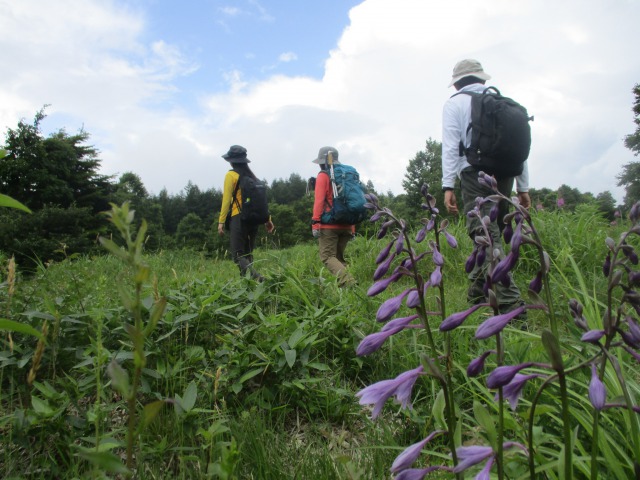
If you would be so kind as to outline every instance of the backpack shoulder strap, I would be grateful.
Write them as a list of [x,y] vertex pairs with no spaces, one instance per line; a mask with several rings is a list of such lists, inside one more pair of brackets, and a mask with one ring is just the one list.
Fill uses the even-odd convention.
[[237,198],[237,194],[240,189],[240,184],[241,176],[242,175],[238,174],[238,179],[234,188],[232,195],[232,203],[235,203],[239,211],[241,211],[242,207],[240,203]]

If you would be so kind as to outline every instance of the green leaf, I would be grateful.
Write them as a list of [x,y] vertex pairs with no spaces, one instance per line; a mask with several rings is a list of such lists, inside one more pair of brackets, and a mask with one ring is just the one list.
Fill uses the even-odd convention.
[[112,473],[128,475],[131,473],[121,461],[119,457],[110,452],[85,451],[81,451],[78,455],[88,461],[93,465],[101,470]]
[[107,372],[112,381],[112,385],[114,389],[120,393],[124,398],[129,398],[129,377],[127,371],[122,368],[119,363],[114,360],[112,360],[107,368]]
[[323,371],[327,371],[331,370],[331,367],[323,363],[315,362],[311,362],[307,364],[307,367],[312,368],[316,370]]
[[0,330],[4,330],[31,335],[41,339],[43,338],[41,332],[34,328],[29,325],[14,321],[6,319],[0,319]]
[[182,406],[184,410],[188,412],[192,410],[195,405],[196,400],[197,396],[197,386],[195,382],[191,381],[187,387],[184,393],[182,400]]
[[18,201],[4,194],[0,194],[0,207],[6,207],[18,209],[24,211],[28,213],[33,213],[30,209]]
[[238,314],[237,318],[240,320],[244,318],[251,309],[254,306],[251,304],[247,304],[244,309]]
[[243,375],[237,382],[241,384],[261,373],[262,373],[263,369],[261,368],[254,368],[256,369],[251,370]]
[[305,333],[303,328],[298,328],[290,337],[287,343],[291,348],[295,348],[299,342],[304,336]]
[[448,428],[444,413],[445,409],[445,402],[444,391],[441,389],[436,396],[432,409],[433,418],[438,428],[445,430]]
[[121,260],[128,261],[128,252],[117,245],[116,243],[109,239],[104,237],[99,237],[99,241],[102,245],[104,247],[111,253],[115,256],[121,259]]
[[33,407],[35,412],[42,415],[48,416],[52,415],[54,411],[47,402],[35,396],[31,396],[31,403]]
[[165,297],[161,297],[153,306],[150,314],[149,321],[147,325],[144,330],[144,337],[148,337],[155,329],[159,321],[163,314],[166,307],[167,301]]
[[285,358],[287,363],[290,368],[294,365],[297,355],[297,354],[296,350],[289,349],[291,350],[284,350],[284,352]]
[[497,434],[495,426],[497,421],[480,402],[474,401],[473,407],[474,411],[474,415],[476,420],[480,426],[484,429],[487,435],[490,445],[495,449],[497,445]]

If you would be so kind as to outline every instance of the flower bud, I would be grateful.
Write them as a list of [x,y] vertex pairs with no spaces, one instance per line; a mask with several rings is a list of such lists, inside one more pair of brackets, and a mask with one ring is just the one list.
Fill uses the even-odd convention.
[[514,232],[511,223],[506,223],[502,233],[505,243],[508,244],[510,243]]
[[394,315],[399,309],[405,296],[410,292],[410,288],[399,295],[391,298],[382,303],[379,308],[376,315],[376,320],[380,322],[386,321]]
[[470,273],[473,269],[476,263],[476,260],[478,252],[477,248],[474,248],[474,249],[470,255],[467,259],[465,265],[465,271],[466,273]]
[[456,239],[449,233],[445,230],[444,233],[446,240],[448,244],[451,248],[457,248],[458,244]]
[[611,257],[610,253],[608,253],[602,268],[603,268],[603,273],[605,277],[608,277],[611,269]]
[[440,266],[437,266],[435,270],[432,273],[430,277],[430,284],[433,286],[439,286],[442,280],[442,275]]
[[392,283],[398,280],[402,276],[402,272],[394,272],[392,275],[385,279],[380,280],[375,283],[368,289],[367,294],[369,296],[374,296],[380,293],[385,290]]
[[591,380],[589,385],[588,396],[594,408],[599,411],[603,409],[605,405],[606,401],[606,389],[604,385],[598,376],[597,373],[595,364],[592,364],[592,373]]
[[538,294],[541,291],[542,287],[542,272],[538,271],[535,277],[531,281],[529,285],[529,290],[530,290]]
[[387,246],[382,249],[376,259],[376,264],[379,264],[385,260],[388,256],[395,241],[395,239],[393,239]]
[[605,334],[604,330],[590,330],[585,333],[581,336],[581,341],[589,343],[598,344],[600,339],[605,335]]
[[454,329],[461,325],[469,316],[481,307],[486,305],[481,304],[477,304],[466,310],[459,312],[453,314],[449,316],[441,323],[439,327],[440,331],[449,331]]
[[476,358],[470,362],[467,368],[467,377],[473,377],[477,376],[481,373],[484,368],[485,361],[488,356],[492,353],[497,353],[493,350],[486,351],[480,356]]
[[386,274],[389,269],[392,262],[396,255],[395,252],[393,254],[389,256],[386,260],[379,265],[374,273],[373,278],[374,282],[379,280]]
[[491,372],[487,378],[487,387],[493,389],[502,387],[511,382],[517,373],[522,370],[531,366],[532,366],[532,363],[524,363],[513,366],[499,366]]

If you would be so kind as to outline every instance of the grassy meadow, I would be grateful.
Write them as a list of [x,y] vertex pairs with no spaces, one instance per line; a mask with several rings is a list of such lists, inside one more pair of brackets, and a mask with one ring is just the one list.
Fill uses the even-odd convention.
[[[378,253],[389,241],[360,235],[348,246],[347,259],[358,286],[341,290],[319,261],[316,244],[308,243],[281,250],[261,248],[256,251],[256,268],[268,278],[263,284],[239,277],[236,266],[221,254],[219,259],[190,250],[145,253],[133,260],[112,254],[75,258],[42,267],[32,275],[13,274],[7,258],[0,257],[0,316],[12,328],[3,329],[0,351],[0,471],[5,479],[127,478],[154,479],[389,479],[391,463],[402,450],[443,425],[438,382],[430,376],[420,377],[413,390],[413,409],[403,409],[388,401],[377,421],[370,420],[370,407],[360,405],[354,394],[364,387],[417,367],[425,350],[425,329],[414,329],[391,337],[377,352],[361,358],[354,353],[362,338],[379,330],[375,315],[381,303],[411,285],[403,279],[378,296],[368,297]],[[607,252],[604,239],[619,237],[623,225],[611,225],[586,205],[574,213],[540,211],[532,214],[551,261],[550,284],[562,339],[568,339],[567,364],[578,364],[590,346],[581,343],[567,304],[572,297],[585,305],[585,315],[594,326],[601,324],[607,281],[601,270]],[[496,413],[495,393],[484,386],[484,376],[467,378],[466,365],[488,347],[473,337],[475,328],[490,314],[480,310],[449,335],[461,442],[468,445],[490,436],[486,423],[476,421],[481,409],[489,415]],[[633,478],[633,448],[627,413],[609,408],[601,412],[599,478]],[[562,478],[561,432],[555,388],[542,395],[534,430],[541,478]],[[572,423],[575,478],[589,478],[592,425],[587,389],[590,374],[586,368],[572,377]],[[458,241],[458,249],[442,247],[447,312],[465,311],[467,282],[464,266],[472,247],[461,221],[447,228]],[[530,310],[525,328],[509,327],[504,330],[505,362],[542,361],[546,355],[539,336],[549,323],[543,310]],[[517,410],[505,412],[505,430],[524,443],[533,387],[528,386]],[[513,277],[524,293],[539,268],[536,251],[524,247]],[[417,462],[422,466],[450,461],[442,442],[429,449]],[[529,478],[525,459],[515,454],[504,467],[508,478]],[[636,363],[622,363],[632,395],[640,395]],[[430,327],[438,345],[443,343],[439,317],[433,315]],[[613,375],[606,382],[610,398],[622,395]],[[428,310],[439,311],[436,291],[427,294]],[[450,472],[436,472],[426,478],[455,478]],[[405,306],[397,315],[409,315]]]

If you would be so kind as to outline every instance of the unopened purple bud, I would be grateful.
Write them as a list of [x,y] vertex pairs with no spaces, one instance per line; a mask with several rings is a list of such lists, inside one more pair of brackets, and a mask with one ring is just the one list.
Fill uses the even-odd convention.
[[416,235],[415,239],[416,243],[421,243],[426,237],[426,233],[427,233],[426,229],[426,225],[425,227],[421,228]]
[[392,247],[395,241],[395,239],[394,239],[382,249],[376,259],[376,264],[380,264],[382,262],[388,257]]
[[491,317],[484,321],[477,329],[475,335],[475,339],[485,339],[494,336],[503,330],[509,322],[526,310],[526,306],[522,305],[506,313]]
[[402,233],[400,233],[397,238],[396,241],[396,246],[395,250],[399,255],[402,251],[404,247],[404,234]]
[[383,344],[387,338],[402,330],[404,326],[396,326],[393,328],[388,328],[387,330],[383,330],[367,336],[361,341],[356,350],[356,356],[366,356],[378,350]]
[[606,389],[604,385],[598,376],[597,373],[595,364],[592,364],[592,374],[588,392],[589,399],[595,409],[599,411],[603,409],[605,405],[606,401]]
[[387,322],[381,329],[381,331],[386,331],[395,329],[399,327],[402,329],[406,328],[413,321],[419,317],[418,313],[407,317],[396,318]]
[[473,377],[477,376],[481,373],[484,368],[485,362],[487,357],[491,354],[496,352],[493,350],[486,351],[480,356],[476,358],[470,362],[467,368],[467,377]]
[[529,290],[530,290],[536,293],[540,293],[542,286],[543,282],[542,281],[542,272],[538,271],[535,277],[531,281],[529,285]]
[[453,235],[446,231],[444,231],[445,238],[448,244],[451,248],[457,248],[458,244],[457,241]]
[[431,231],[434,229],[435,225],[435,220],[433,214],[432,216],[429,220],[426,225],[426,231]]
[[532,366],[532,363],[525,363],[513,366],[499,366],[491,372],[487,378],[487,387],[493,389],[502,387],[511,382],[517,373],[526,368]]
[[406,305],[409,308],[415,308],[419,306],[420,304],[420,296],[417,289],[412,289],[408,295],[407,294]]
[[449,316],[443,321],[439,327],[440,331],[449,331],[454,329],[461,325],[467,318],[479,308],[486,305],[481,304],[477,304],[466,310],[459,312],[453,314]]
[[509,273],[513,268],[517,262],[519,255],[517,250],[511,250],[496,266],[493,270],[491,274],[491,279],[494,284],[502,281]]
[[634,271],[630,272],[629,271],[628,278],[629,284],[633,286],[636,286],[640,285],[640,272]]
[[428,185],[423,183],[420,189],[421,194],[426,198],[426,197],[428,193]]
[[492,222],[495,222],[497,219],[499,211],[499,204],[497,203],[493,205],[493,206],[490,210],[489,217]]
[[442,254],[437,250],[437,246],[434,245],[434,247],[432,257],[433,263],[438,266],[443,266],[444,264],[444,258]]
[[522,228],[522,224],[520,223],[521,224],[517,224],[515,230],[514,228],[513,234],[511,240],[511,249],[518,249],[521,245],[523,241]]
[[608,277],[611,269],[611,257],[609,253],[608,253],[604,263],[603,266],[603,272],[605,277]]
[[430,276],[430,284],[433,286],[439,286],[442,280],[441,266],[437,266]]
[[478,255],[478,251],[475,247],[474,249],[470,255],[467,259],[465,265],[465,271],[466,273],[470,273],[473,269],[476,263],[477,253]]
[[506,223],[504,228],[503,231],[503,237],[506,244],[510,243],[514,232],[510,221]]
[[436,436],[444,432],[442,431],[434,431],[426,438],[408,447],[396,458],[391,467],[390,471],[394,474],[407,469],[412,466],[419,456],[422,450],[427,443]]
[[381,304],[377,312],[376,317],[376,321],[383,322],[389,320],[399,309],[405,296],[411,291],[406,289],[404,292],[398,295],[387,300]]
[[381,219],[382,218],[384,214],[382,211],[376,211],[370,218],[370,222],[374,223]]
[[398,280],[402,276],[402,272],[396,272],[389,277],[385,279],[380,280],[375,283],[368,289],[367,294],[369,296],[374,296],[380,293],[385,290],[392,283]]
[[640,345],[640,327],[636,321],[631,317],[627,315],[626,319],[629,329],[629,333],[632,339],[636,344]]
[[595,344],[599,343],[599,341],[605,334],[604,330],[590,330],[585,333],[581,336],[581,341]]
[[630,210],[629,217],[632,222],[637,222],[640,217],[640,202],[635,202],[637,203],[634,203]]
[[376,195],[372,193],[366,193],[365,195],[365,199],[373,203],[378,203],[378,199]]
[[391,264],[395,257],[395,251],[393,254],[389,256],[386,260],[379,265],[374,273],[373,278],[374,282],[379,280],[386,274],[389,269]]

